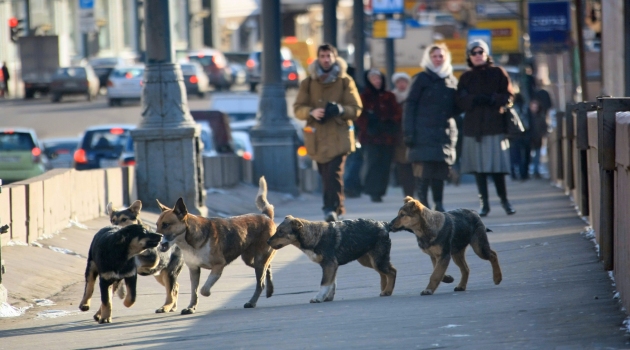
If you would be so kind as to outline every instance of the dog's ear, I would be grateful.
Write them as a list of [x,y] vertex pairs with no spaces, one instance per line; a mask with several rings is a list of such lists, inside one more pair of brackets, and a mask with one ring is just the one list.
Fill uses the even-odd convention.
[[296,231],[300,231],[303,227],[303,223],[299,220],[294,218],[290,220],[291,224],[292,230]]
[[107,210],[107,214],[109,215],[110,219],[111,220],[113,216],[113,213],[115,209],[113,208],[113,204],[112,202],[108,202],[106,210]]
[[129,210],[130,210],[137,216],[139,215],[142,208],[142,202],[139,200],[137,200],[133,202],[129,208]]
[[186,206],[184,203],[183,199],[180,197],[176,203],[173,210],[174,213],[180,220],[184,218],[188,213]]
[[414,210],[420,212],[424,209],[425,209],[425,206],[419,201],[415,200],[411,200],[405,204],[406,207],[413,211]]
[[409,202],[414,200],[415,199],[410,196],[406,196],[404,199],[404,202],[405,204]]
[[287,215],[286,217],[285,215],[285,220],[292,220],[295,218],[291,215]]
[[162,212],[169,210],[171,209],[169,208],[164,205],[157,199],[156,199],[158,206]]

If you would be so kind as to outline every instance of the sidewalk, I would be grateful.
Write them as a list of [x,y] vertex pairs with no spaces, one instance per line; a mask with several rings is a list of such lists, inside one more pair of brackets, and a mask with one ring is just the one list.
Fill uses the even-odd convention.
[[[164,296],[160,288],[147,292],[148,279],[138,280],[144,293],[134,308],[124,310],[119,300],[115,300],[115,327],[108,331],[97,325],[84,314],[54,320],[26,322],[36,312],[30,310],[22,317],[0,320],[1,348],[14,348],[28,339],[33,345],[62,344],[69,334],[82,334],[74,340],[73,347],[103,347],[124,345],[128,348],[192,348],[196,347],[293,349],[298,348],[361,348],[586,349],[621,349],[630,347],[624,323],[626,316],[615,297],[614,284],[598,260],[592,241],[582,233],[587,225],[578,217],[569,197],[543,179],[524,182],[508,182],[508,194],[517,214],[506,216],[491,188],[491,213],[483,222],[494,231],[489,233],[490,244],[498,254],[504,277],[500,286],[493,285],[490,265],[468,250],[467,259],[471,272],[467,292],[453,293],[453,284],[442,284],[433,296],[419,296],[427,282],[432,268],[429,258],[418,249],[414,236],[406,232],[392,233],[392,262],[398,271],[394,296],[378,299],[378,275],[354,262],[339,269],[337,294],[334,302],[314,305],[307,302],[318,288],[322,270],[296,249],[290,246],[279,251],[273,263],[276,292],[273,298],[260,300],[257,308],[250,312],[241,308],[251,293],[251,270],[238,260],[229,266],[210,297],[201,299],[198,313],[188,317],[173,314],[157,316],[151,312]],[[34,298],[48,298],[75,310],[82,290],[86,255],[92,235],[108,222],[105,217],[85,223],[87,229],[73,227],[39,243],[71,250],[82,258],[43,248],[14,246],[2,249],[7,268],[5,284],[15,307],[32,303]],[[372,203],[367,196],[347,200],[348,220],[360,217],[391,221],[403,202],[400,188],[390,188],[383,203]],[[208,204],[211,210],[230,215],[256,211],[253,201],[257,191],[254,186],[240,185],[234,189],[208,194]],[[276,208],[276,223],[288,214],[312,220],[321,220],[321,196],[304,194],[298,199],[272,192],[268,198]],[[462,207],[478,209],[474,184],[463,184],[458,187],[446,186],[445,205],[447,210]],[[186,267],[180,276],[180,306],[188,302],[190,289]],[[452,262],[448,271],[457,281],[461,274]],[[155,223],[157,214],[143,213],[143,220]],[[45,337],[31,337],[45,332]]]

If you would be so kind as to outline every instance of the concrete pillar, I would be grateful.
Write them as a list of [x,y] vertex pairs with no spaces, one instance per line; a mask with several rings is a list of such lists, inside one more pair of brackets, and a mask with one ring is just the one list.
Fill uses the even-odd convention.
[[353,12],[354,24],[353,28],[354,36],[354,60],[355,74],[354,79],[359,91],[362,91],[365,86],[364,71],[365,70],[364,63],[365,45],[364,22],[364,7],[363,0],[353,0]]
[[252,129],[251,136],[254,149],[254,162],[253,167],[254,181],[256,182],[260,176],[265,176],[270,190],[291,193],[295,195],[299,194],[296,149],[297,134],[288,117],[285,90],[281,75],[281,62],[280,45],[281,33],[280,0],[262,0],[261,8],[262,36],[262,64],[263,74],[262,91],[259,109],[259,124]]
[[172,22],[170,17],[168,0],[144,1],[145,20],[146,62],[142,100],[142,119],[138,128],[131,133],[135,143],[136,161],[136,178],[138,190],[138,197],[146,207],[157,207],[156,199],[165,204],[171,206],[175,204],[178,198],[182,197],[189,211],[194,214],[204,216],[208,214],[205,205],[205,193],[203,185],[203,168],[200,152],[200,128],[196,125],[189,112],[185,87],[180,66],[173,62],[174,55],[171,38],[171,30]]
[[336,9],[337,5],[337,0],[323,0],[323,18],[324,38],[324,42],[331,44],[337,48],[337,13]]

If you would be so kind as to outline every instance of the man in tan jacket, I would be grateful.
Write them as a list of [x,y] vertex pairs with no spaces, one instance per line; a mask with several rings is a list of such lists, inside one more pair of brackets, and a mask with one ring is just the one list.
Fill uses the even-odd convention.
[[309,77],[302,82],[294,105],[294,112],[296,117],[307,122],[304,131],[304,141],[309,156],[317,162],[323,185],[323,208],[326,221],[337,221],[340,215],[345,213],[344,200],[343,175],[346,156],[355,150],[353,121],[361,114],[362,105],[360,97],[354,81],[347,73],[347,64],[343,59],[338,57],[336,48],[329,44],[324,44],[318,47],[318,59],[308,67]]

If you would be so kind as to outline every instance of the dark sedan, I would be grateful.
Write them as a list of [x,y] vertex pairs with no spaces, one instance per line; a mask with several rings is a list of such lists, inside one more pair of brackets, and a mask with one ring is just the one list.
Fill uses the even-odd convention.
[[74,152],[74,168],[78,170],[83,170],[101,168],[117,167],[120,166],[119,161],[121,155],[126,149],[130,135],[130,130],[134,129],[135,125],[102,125],[89,128],[86,130],[79,144],[79,148]]

